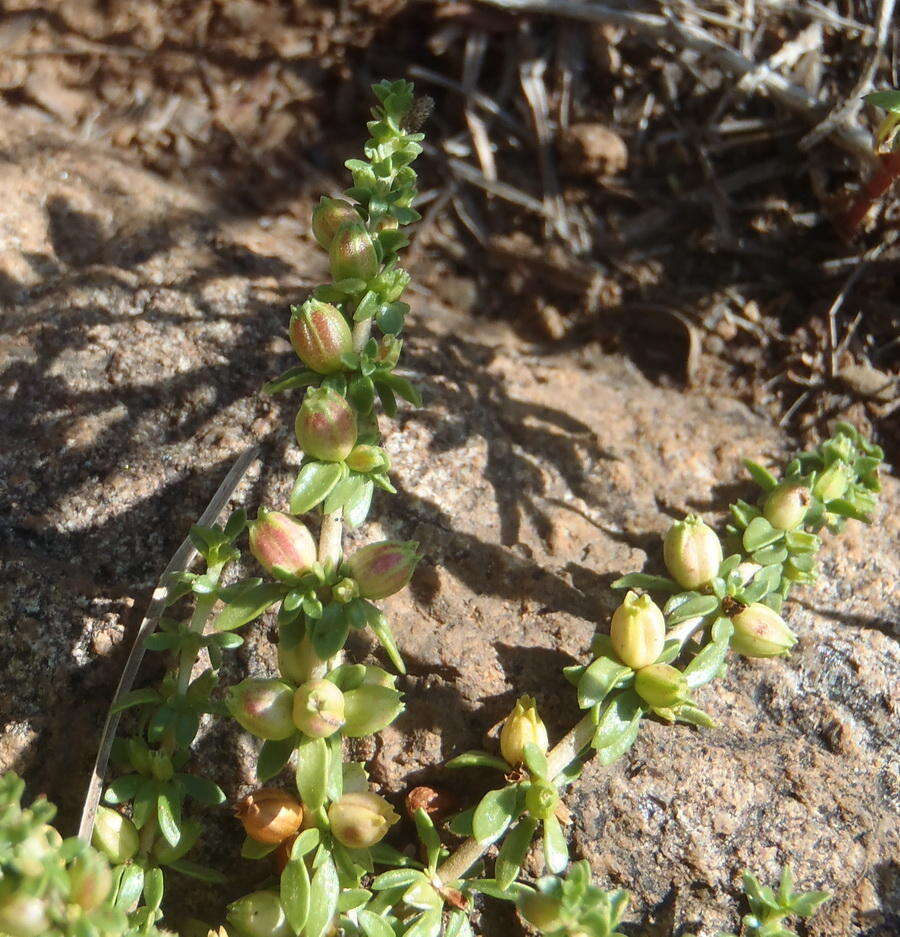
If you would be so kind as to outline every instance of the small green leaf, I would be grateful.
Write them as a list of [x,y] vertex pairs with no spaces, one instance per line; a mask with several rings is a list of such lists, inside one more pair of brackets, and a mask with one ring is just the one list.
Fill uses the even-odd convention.
[[420,808],[415,811],[413,817],[419,838],[424,848],[429,868],[436,868],[441,852],[441,843],[436,828],[424,809]]
[[297,515],[305,513],[313,508],[325,499],[342,478],[346,469],[342,463],[309,462],[300,469],[294,484],[290,498],[290,509],[292,514]]
[[344,647],[349,631],[349,623],[345,614],[343,606],[337,603],[332,603],[325,607],[322,615],[313,625],[311,636],[313,647],[319,658],[326,661]]
[[386,371],[379,371],[375,380],[388,386],[392,391],[405,400],[417,407],[422,407],[422,400],[421,395],[417,389],[406,379],[394,373]]
[[322,510],[327,514],[332,513],[343,507],[352,498],[359,495],[365,480],[360,475],[352,475],[340,482],[333,488],[324,502]]
[[131,690],[117,699],[111,708],[111,713],[117,713],[134,706],[143,705],[151,703],[159,703],[162,699],[159,693],[156,689],[149,687]]
[[406,674],[406,668],[390,627],[384,614],[375,606],[370,603],[366,606],[368,624],[384,649],[397,671],[401,674]]
[[152,910],[157,910],[160,906],[162,902],[164,891],[164,881],[162,871],[157,867],[152,867],[145,872],[143,891],[145,905]]
[[157,801],[157,817],[162,834],[170,845],[177,846],[180,840],[181,834],[180,830],[181,812],[177,802],[170,795],[168,790],[163,789],[158,792]]
[[431,909],[433,910],[424,911],[411,927],[404,932],[404,937],[438,937],[441,929],[442,921],[442,911],[438,909]]
[[548,774],[548,765],[547,758],[543,751],[536,745],[531,742],[527,742],[524,747],[524,757],[525,763],[532,775],[541,778],[546,778]]
[[279,377],[263,385],[263,393],[270,395],[276,394],[291,389],[302,388],[318,384],[322,376],[302,366],[295,366],[282,373]]
[[900,114],[900,90],[886,90],[871,93],[864,96],[863,100],[865,100],[868,104],[876,106],[891,112]]
[[516,784],[486,793],[476,808],[473,817],[473,837],[481,844],[491,843],[500,837],[512,821],[520,813],[520,789]]
[[257,761],[257,776],[260,782],[264,783],[278,774],[287,763],[294,749],[296,736],[290,736],[282,740],[268,740],[263,743]]
[[229,600],[229,604],[213,619],[212,628],[217,631],[230,631],[240,627],[259,616],[268,608],[284,596],[286,590],[284,586],[276,583],[262,583],[251,586]]
[[365,521],[370,509],[374,490],[374,483],[372,479],[365,479],[357,490],[347,500],[344,505],[344,522],[349,530],[354,530]]
[[602,701],[616,685],[621,680],[632,673],[630,668],[608,657],[599,657],[587,667],[578,683],[578,702],[581,709],[588,709]]
[[125,866],[115,899],[115,907],[127,912],[133,911],[142,894],[144,878],[144,870],[138,865],[133,864]]
[[416,869],[406,868],[392,869],[380,874],[372,881],[371,886],[373,890],[380,891],[394,888],[402,886],[407,886],[415,882],[424,881],[425,878],[422,872]]
[[337,871],[332,856],[328,856],[317,869],[312,879],[309,896],[309,911],[303,937],[323,937],[330,926],[337,907],[340,889]]
[[325,802],[330,757],[325,739],[304,739],[297,748],[296,783],[303,803],[312,810],[320,808]]
[[521,866],[537,828],[537,821],[528,816],[524,816],[506,836],[499,851],[495,865],[495,878],[498,885],[503,890],[507,889],[517,877]]
[[310,828],[302,832],[297,836],[291,849],[291,859],[300,859],[309,853],[319,845],[321,838],[321,834],[317,828]]
[[611,588],[618,590],[636,588],[651,592],[676,593],[682,588],[675,582],[665,577],[639,573],[631,573],[619,578],[611,584]]
[[222,884],[227,880],[225,875],[216,870],[195,862],[183,858],[169,863],[169,867],[186,876],[211,884]]
[[831,899],[830,893],[823,891],[813,891],[794,897],[791,902],[790,909],[792,913],[802,918],[806,918],[812,915],[820,905]]
[[202,804],[209,806],[217,806],[225,802],[226,798],[224,793],[219,786],[209,779],[196,775],[184,773],[176,775],[176,779],[187,795]]
[[299,934],[305,926],[310,908],[310,900],[311,884],[305,861],[301,858],[290,860],[286,865],[281,875],[280,884],[280,895],[283,908],[288,921],[294,932]]
[[719,600],[713,595],[697,595],[681,603],[669,613],[667,613],[666,622],[669,627],[692,618],[698,618],[703,617],[717,610],[719,606]]
[[367,937],[396,937],[395,931],[385,919],[367,910],[361,910],[357,912],[357,918],[366,936]]
[[543,821],[543,846],[546,864],[553,873],[560,874],[565,870],[569,861],[567,844],[558,819],[553,815]]
[[774,475],[761,465],[751,460],[744,460],[744,466],[756,483],[766,492],[773,490],[778,484],[778,480]]
[[131,800],[145,781],[143,776],[136,774],[126,774],[116,779],[108,785],[104,795],[104,802],[111,805],[119,804]]
[[752,519],[744,532],[742,540],[744,548],[748,553],[752,553],[775,542],[783,537],[783,531],[775,529],[764,517],[759,516]]

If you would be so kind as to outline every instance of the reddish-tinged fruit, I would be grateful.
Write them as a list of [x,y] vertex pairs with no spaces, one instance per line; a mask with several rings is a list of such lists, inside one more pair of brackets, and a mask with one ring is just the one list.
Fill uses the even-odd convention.
[[343,369],[342,356],[350,353],[353,349],[351,330],[342,313],[334,305],[311,299],[292,315],[289,330],[291,343],[297,355],[309,369],[321,374],[331,374]]
[[353,409],[343,396],[330,388],[325,387],[308,391],[295,420],[295,432],[298,443],[305,453],[313,459],[328,462],[342,462],[352,451],[357,439],[357,422]]
[[250,678],[229,689],[225,702],[231,714],[242,727],[252,734],[262,739],[275,741],[285,739],[295,732],[292,716],[293,690],[286,684],[278,680],[269,678]]
[[810,490],[800,483],[788,483],[780,484],[770,492],[764,504],[763,513],[767,521],[775,528],[781,530],[792,530],[802,523],[808,510],[811,501]]
[[330,736],[340,729],[344,722],[344,695],[336,685],[327,679],[310,680],[298,688],[293,696],[293,721],[295,726],[311,738],[324,738]]
[[285,791],[275,788],[261,788],[248,796],[237,805],[235,812],[249,837],[261,843],[278,844],[295,835],[300,828],[303,818],[303,808],[299,801]]
[[398,821],[399,817],[388,802],[383,798],[371,792],[346,793],[328,809],[328,816],[333,834],[340,843],[351,848],[366,848],[374,845],[386,835],[391,825]]
[[260,508],[257,519],[249,525],[249,544],[251,552],[263,568],[271,575],[285,574],[292,577],[299,576],[308,571],[316,561],[317,551],[315,540],[304,524],[289,515]]
[[378,273],[379,263],[374,244],[370,235],[363,223],[350,221],[341,225],[329,246],[329,258],[332,277],[336,281],[353,278],[368,281]]
[[407,585],[420,558],[417,552],[417,542],[413,541],[403,542],[383,541],[365,546],[352,555],[346,564],[350,575],[358,584],[360,596],[367,599],[380,599],[392,595]]
[[361,222],[361,218],[353,205],[345,200],[327,197],[322,197],[312,216],[312,227],[314,236],[320,246],[328,250],[336,233],[342,224],[350,222]]

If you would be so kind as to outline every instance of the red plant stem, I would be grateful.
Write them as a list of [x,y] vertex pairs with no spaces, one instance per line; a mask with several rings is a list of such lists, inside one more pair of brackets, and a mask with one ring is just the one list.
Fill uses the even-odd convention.
[[851,234],[861,222],[870,209],[889,189],[900,176],[900,150],[889,153],[879,155],[880,165],[871,176],[862,191],[844,216],[843,226]]

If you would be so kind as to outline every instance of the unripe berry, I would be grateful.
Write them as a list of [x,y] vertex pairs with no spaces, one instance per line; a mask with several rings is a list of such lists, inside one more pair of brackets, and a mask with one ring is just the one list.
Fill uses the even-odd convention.
[[354,447],[357,437],[357,424],[355,414],[351,406],[342,395],[330,388],[325,387],[308,391],[295,420],[295,432],[298,443],[305,453],[313,459],[328,462],[339,462],[345,459]]
[[322,197],[312,216],[312,227],[314,236],[320,246],[328,250],[336,233],[342,224],[350,222],[362,222],[359,214],[352,204],[342,199]]
[[293,699],[293,724],[308,736],[314,738],[324,738],[330,736],[340,729],[344,722],[344,697],[342,691],[333,683],[326,679],[310,680],[295,691]]
[[731,618],[734,630],[731,640],[731,646],[736,652],[748,657],[766,658],[786,655],[797,642],[796,636],[778,613],[762,603],[753,603],[745,607]]
[[343,369],[342,356],[353,351],[352,333],[344,315],[333,305],[312,298],[292,314],[289,330],[291,343],[297,355],[308,368],[320,374],[331,374]]
[[505,721],[500,734],[500,747],[502,756],[514,768],[524,762],[526,744],[534,744],[543,752],[547,752],[549,745],[547,731],[538,714],[534,699],[529,696],[521,696]]
[[100,805],[97,809],[91,843],[106,856],[113,865],[120,865],[134,857],[139,847],[139,834],[133,822],[111,808]]
[[763,513],[767,521],[775,528],[779,530],[791,530],[800,525],[805,517],[810,504],[810,490],[800,483],[782,483],[770,492],[764,503]]
[[414,541],[405,542],[384,541],[366,545],[354,553],[346,563],[350,575],[358,584],[360,596],[367,599],[381,599],[392,595],[406,586],[412,576],[419,559],[416,551],[418,544]]
[[50,923],[47,917],[45,905],[41,899],[35,896],[12,894],[0,900],[0,931],[7,937],[43,937],[50,929]]
[[89,850],[73,860],[68,871],[70,890],[70,900],[89,913],[102,905],[109,894],[112,886],[112,872],[106,861],[99,853]]
[[610,631],[610,636],[613,648],[619,659],[627,666],[637,670],[653,663],[662,653],[665,640],[665,620],[661,611],[648,595],[640,595],[630,590],[621,605],[617,608],[612,617]]
[[399,816],[385,799],[371,792],[346,793],[327,810],[332,833],[339,842],[350,848],[366,848],[374,845],[386,835],[390,827],[399,820]]
[[379,270],[379,263],[374,244],[363,222],[351,222],[343,223],[336,233],[329,247],[329,255],[331,274],[335,281],[351,278],[367,281],[375,277]]
[[286,645],[284,641],[279,641],[277,648],[278,665],[281,675],[295,684],[299,685],[312,679],[324,676],[326,664],[316,654],[309,635],[305,635],[300,641],[290,646]]
[[717,534],[696,515],[690,515],[684,520],[673,524],[665,536],[663,547],[665,564],[669,572],[683,589],[694,590],[706,585],[716,576],[723,559],[722,547]]
[[261,788],[248,796],[238,804],[235,812],[249,837],[261,843],[278,844],[291,837],[299,831],[303,818],[303,808],[298,800],[285,791],[275,788]]
[[317,550],[314,538],[304,524],[291,516],[280,512],[260,508],[256,520],[249,525],[249,541],[250,551],[266,572],[276,576],[280,573],[293,577],[300,576],[309,570],[316,560]]
[[653,664],[636,671],[634,689],[650,706],[661,709],[673,707],[690,699],[686,678],[680,671],[668,664]]
[[234,926],[242,937],[291,937],[294,933],[287,920],[279,896],[275,891],[255,891],[228,906],[227,918],[230,924]]
[[287,738],[295,732],[292,716],[293,690],[287,684],[272,678],[250,678],[229,689],[225,701],[230,713],[243,728],[258,738],[275,741]]

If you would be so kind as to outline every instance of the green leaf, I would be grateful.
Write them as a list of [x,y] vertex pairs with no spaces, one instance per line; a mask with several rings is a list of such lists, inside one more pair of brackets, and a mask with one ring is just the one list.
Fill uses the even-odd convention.
[[372,881],[371,886],[374,891],[381,891],[402,886],[407,886],[415,882],[425,881],[425,877],[422,872],[416,869],[408,868],[402,868],[398,869],[392,869],[380,874]]
[[367,910],[361,910],[357,912],[357,919],[364,932],[367,937],[396,937],[395,931],[385,919]]
[[162,698],[157,690],[149,687],[132,690],[124,694],[116,700],[111,709],[111,713],[117,713],[134,706],[143,705],[151,703],[160,703]]
[[358,475],[352,475],[340,482],[333,488],[323,504],[323,511],[327,514],[332,513],[343,507],[350,499],[358,494],[364,482],[363,478]]
[[225,802],[226,798],[224,793],[219,786],[209,779],[186,773],[176,775],[177,780],[187,795],[202,804],[209,806],[217,806]]
[[684,669],[683,673],[690,689],[695,689],[709,682],[715,678],[727,655],[729,648],[729,639],[733,629],[728,619],[718,619],[727,622],[728,628],[723,632],[724,636],[722,640],[710,642],[692,659]]
[[278,774],[287,763],[294,748],[296,736],[290,736],[282,740],[268,740],[263,743],[257,760],[257,776],[260,782],[266,782]]
[[296,783],[303,803],[312,810],[320,808],[325,802],[330,757],[325,739],[303,739],[297,748]]
[[372,897],[371,892],[363,888],[343,888],[339,896],[338,905],[338,912],[344,912],[360,908],[367,904]]
[[695,617],[703,617],[717,610],[719,606],[719,600],[713,595],[697,595],[681,603],[667,615],[667,625],[671,626]]
[[436,868],[441,852],[441,842],[434,824],[423,808],[418,808],[413,816],[419,838],[424,848],[429,868]]
[[217,631],[229,631],[240,627],[256,618],[277,601],[282,598],[285,593],[285,588],[282,584],[264,582],[249,587],[236,596],[229,600],[229,604],[213,619],[212,628]]
[[392,632],[385,616],[377,607],[370,603],[366,606],[368,623],[399,674],[406,674],[406,669]]
[[115,900],[115,906],[120,909],[129,912],[133,910],[140,898],[143,890],[144,870],[138,864],[126,865],[120,881]]
[[578,683],[578,701],[580,708],[586,709],[590,708],[603,700],[620,680],[632,674],[631,668],[607,657],[599,657],[587,667]]
[[292,514],[297,515],[305,513],[313,508],[325,499],[344,475],[345,469],[342,463],[309,462],[301,468],[296,478],[290,497],[290,509]]
[[222,884],[227,880],[226,876],[216,870],[195,862],[183,858],[169,863],[169,867],[186,876],[211,884]]
[[524,759],[525,763],[532,775],[541,778],[546,778],[548,774],[548,765],[547,758],[543,751],[536,745],[529,741],[524,747]]
[[783,531],[775,529],[764,517],[759,516],[752,519],[744,532],[742,540],[744,548],[748,553],[752,553],[775,542],[783,537]]
[[711,728],[715,726],[715,721],[704,711],[696,707],[688,705],[683,705],[677,709],[676,716],[677,721],[698,726],[702,728]]
[[788,551],[785,547],[778,544],[775,544],[768,547],[755,551],[751,556],[751,560],[761,566],[779,565],[785,562],[788,556]]
[[329,768],[326,786],[326,798],[331,801],[339,800],[343,793],[344,775],[344,766],[342,760],[342,746],[343,732],[336,732],[325,741],[329,750]]
[[553,873],[560,874],[565,870],[569,860],[567,843],[558,819],[553,815],[543,821],[543,845],[546,864]]
[[302,388],[317,384],[321,379],[322,375],[312,371],[303,366],[295,366],[282,373],[279,377],[264,384],[262,389],[263,393],[271,395],[291,389]]
[[592,742],[592,747],[600,751],[607,747],[615,745],[638,725],[643,712],[643,708],[640,697],[632,690],[626,690],[616,695],[608,702],[600,715]]
[[344,647],[349,631],[349,623],[345,614],[343,606],[337,603],[332,603],[325,607],[322,616],[313,624],[311,639],[316,654],[323,660],[328,660]]
[[862,98],[869,104],[880,107],[890,112],[900,114],[900,90],[888,90],[869,93]]
[[520,813],[520,789],[516,784],[486,793],[476,808],[473,817],[473,837],[481,844],[491,843],[500,837],[512,821]]
[[294,932],[299,934],[305,926],[310,908],[310,900],[311,884],[305,861],[301,858],[289,860],[281,875],[280,884],[280,892],[281,902],[287,919]]
[[373,291],[369,290],[363,296],[357,305],[353,318],[356,322],[364,320],[372,317],[378,309],[380,304],[377,294]]
[[417,407],[422,407],[422,402],[421,393],[406,379],[394,373],[386,371],[380,371],[375,380],[386,385],[400,397]]
[[812,915],[820,905],[829,900],[831,896],[829,892],[821,891],[813,891],[794,897],[790,904],[790,909],[792,913],[802,918],[806,918]]
[[525,815],[505,837],[498,854],[495,865],[495,876],[498,886],[503,890],[507,889],[517,877],[521,866],[537,828],[537,821]]
[[404,932],[404,937],[438,937],[442,923],[442,911],[438,909],[433,909],[424,912],[409,929]]
[[162,902],[164,891],[164,881],[162,871],[157,867],[152,867],[145,872],[143,891],[145,905],[152,910],[157,910],[160,906]]
[[619,578],[611,584],[611,588],[619,590],[636,588],[651,592],[677,593],[682,588],[675,582],[665,577],[641,573],[631,573]]
[[316,871],[312,879],[309,896],[309,911],[303,937],[322,937],[327,931],[337,908],[340,889],[337,871],[333,860],[329,854]]
[[773,490],[778,484],[778,480],[774,475],[761,465],[751,460],[744,460],[744,466],[756,483],[766,492]]
[[319,845],[321,838],[321,834],[317,828],[310,828],[300,833],[296,838],[292,847],[290,857],[292,859],[300,859],[309,853]]
[[181,837],[180,826],[180,808],[172,798],[167,790],[163,789],[158,792],[157,799],[157,817],[160,830],[169,844],[177,847]]
[[845,499],[835,499],[827,503],[827,509],[830,513],[868,523],[871,521],[871,510],[865,510]]
[[365,479],[357,491],[347,499],[344,505],[344,522],[349,530],[356,529],[365,521],[370,509],[374,490],[374,482],[370,479]]
[[126,774],[116,779],[108,785],[103,798],[105,803],[112,805],[119,804],[132,799],[145,781],[143,776],[136,774]]
[[341,731],[347,738],[359,738],[377,733],[393,722],[404,708],[400,694],[396,689],[373,684],[365,684],[344,694],[345,713],[345,723]]

